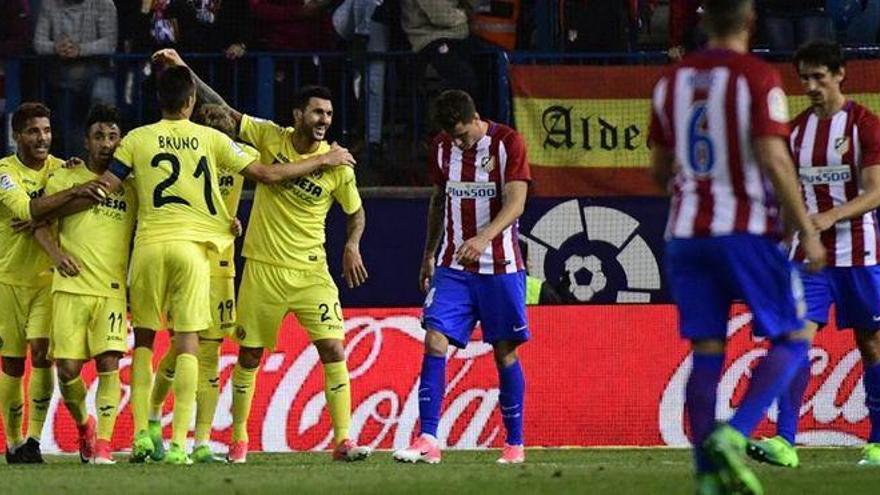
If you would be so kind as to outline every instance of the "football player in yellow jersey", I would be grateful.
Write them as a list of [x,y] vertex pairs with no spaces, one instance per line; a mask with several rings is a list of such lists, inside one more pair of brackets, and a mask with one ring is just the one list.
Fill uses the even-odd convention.
[[[126,278],[128,269],[129,253],[137,206],[135,192],[130,182],[90,209],[65,217],[57,222],[58,240],[44,245],[56,267],[52,285],[52,327],[50,353],[56,364],[61,394],[78,427],[80,456],[83,463],[92,461],[96,464],[113,464],[110,442],[115,424],[120,397],[119,360],[127,349],[127,335]],[[89,157],[84,166],[58,169],[50,174],[46,187],[48,194],[96,179],[106,171],[121,138],[118,115],[114,107],[99,105],[90,110],[86,123],[85,147]],[[98,385],[96,397],[97,421],[86,410],[86,389],[80,375],[83,365],[94,358],[98,374]]]
[[[211,257],[211,309],[213,317],[212,327],[199,335],[199,377],[196,400],[195,446],[190,458],[197,463],[208,463],[218,461],[209,445],[213,418],[219,397],[219,381],[218,368],[220,347],[224,338],[235,327],[235,304],[234,281],[235,274],[234,247],[230,246],[225,252]],[[162,439],[161,417],[164,403],[170,391],[175,371],[175,354],[170,348],[159,364],[152,391],[149,430],[156,446],[161,445]],[[197,121],[218,130],[231,137],[235,136],[236,129],[234,120],[224,107],[214,104],[204,104],[197,109]],[[229,212],[234,216],[237,212],[244,180],[243,176],[221,168],[219,180],[220,191]],[[247,144],[238,143],[246,153],[258,159],[259,153]],[[240,222],[238,228],[240,235]]]
[[[258,185],[243,251],[246,263],[240,290],[237,339],[240,345],[239,358],[233,372],[233,436],[228,458],[233,464],[246,462],[248,440],[246,426],[254,390],[255,377],[264,349],[274,349],[280,324],[287,313],[294,313],[316,347],[324,368],[325,394],[334,432],[333,459],[351,461],[365,459],[371,452],[368,447],[358,446],[349,438],[351,403],[349,376],[345,360],[343,319],[336,286],[328,271],[324,249],[326,216],[334,201],[339,202],[348,217],[348,236],[343,256],[343,271],[349,287],[355,287],[366,281],[367,275],[359,250],[359,242],[364,229],[365,217],[352,168],[338,168],[327,171],[317,171],[308,176],[273,186]],[[280,162],[304,160],[327,153],[331,148],[324,139],[332,123],[333,107],[329,89],[315,86],[300,88],[294,99],[293,115],[295,127],[287,128],[229,109],[239,125],[239,138],[257,147],[263,160]],[[158,51],[153,58],[168,65],[186,66],[178,54],[171,49]],[[229,106],[213,91],[196,77],[201,100]]]
[[218,131],[189,121],[196,103],[195,86],[191,72],[186,68],[172,67],[160,72],[157,82],[157,96],[163,120],[134,129],[121,142],[108,169],[99,180],[105,192],[115,192],[132,172],[138,199],[138,225],[131,262],[130,293],[135,340],[131,381],[135,438],[132,448],[132,461],[143,461],[157,449],[148,432],[148,407],[152,376],[152,348],[156,330],[164,327],[166,322],[173,322],[173,344],[176,355],[175,374],[172,387],[175,395],[171,444],[164,458],[168,464],[188,464],[192,462],[184,448],[195,400],[198,377],[198,334],[211,326],[210,295],[210,251],[224,252],[232,243],[231,216],[220,194],[217,169],[224,168],[262,183],[279,183],[322,169],[332,170],[340,164],[353,164],[352,156],[340,148],[306,162],[268,166],[253,159],[228,137]]
[[[63,191],[53,195],[44,195],[47,174],[61,165],[62,161],[48,154],[52,136],[49,109],[40,103],[24,103],[12,114],[12,129],[18,152],[0,160],[0,307],[5,312],[0,320],[0,355],[3,361],[0,376],[0,414],[4,421],[4,430],[7,444],[6,457],[8,463],[42,463],[39,441],[54,387],[51,363],[48,358],[51,304],[50,287],[51,281],[51,260],[40,248],[32,233],[34,222],[61,213],[73,199],[81,199],[92,202],[100,198],[94,182]],[[27,440],[23,441],[21,429],[24,407],[22,380],[28,347],[31,353],[31,371],[29,387],[29,416]]]

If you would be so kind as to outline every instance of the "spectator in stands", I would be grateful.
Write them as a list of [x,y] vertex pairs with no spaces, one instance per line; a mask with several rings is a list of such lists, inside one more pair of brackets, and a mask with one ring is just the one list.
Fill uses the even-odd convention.
[[[115,104],[115,85],[109,61],[100,57],[113,54],[116,50],[118,29],[116,9],[112,0],[43,0],[37,21],[33,43],[36,54],[58,57],[57,63],[50,64],[51,75],[48,80],[52,86],[52,107],[58,109],[62,129],[61,138],[52,141],[59,144],[59,148],[66,157],[81,149],[79,138],[84,134],[81,115],[86,113],[90,105],[100,103]],[[71,140],[66,136],[77,136]]]
[[880,25],[880,0],[828,0],[826,6],[834,24],[838,40],[842,43],[854,45],[865,45],[877,43],[878,29]]
[[632,14],[637,15],[637,2],[616,0],[563,0],[564,9],[562,19],[565,51],[598,52],[620,52],[627,51],[629,47]]
[[787,51],[792,51],[804,43],[817,39],[834,39],[832,20],[826,11],[826,0],[757,0],[755,4],[759,15],[760,37],[761,43],[765,45],[772,50]]
[[[27,0],[0,0],[0,117],[5,116],[5,68],[4,59],[25,53],[29,47],[31,38],[30,32],[29,5]],[[6,122],[4,117],[0,122]],[[4,132],[0,130],[0,137]],[[0,149],[4,149],[1,144]],[[6,142],[5,138],[2,142]]]
[[432,67],[442,79],[442,89],[459,89],[471,94],[476,94],[476,76],[471,59],[474,41],[470,36],[469,18],[479,0],[401,0],[401,22],[413,51],[417,53],[417,76],[422,77],[428,66]]
[[274,51],[286,51],[303,52],[332,50],[334,46],[334,32],[330,17],[333,0],[250,0],[251,11],[254,19],[259,26],[257,41],[263,49]]
[[706,41],[706,36],[699,25],[702,12],[702,0],[669,0],[669,47],[668,56],[674,61],[678,61],[687,53],[703,46]]
[[[352,49],[356,56],[363,53],[386,53],[390,47],[390,27],[386,21],[388,17],[389,2],[383,2],[375,0],[345,0],[334,12],[332,17],[334,28],[341,38],[352,43]],[[365,71],[365,89],[368,94],[366,122],[366,140],[370,150],[371,159],[378,159],[381,154],[382,128],[384,104],[385,72],[385,61],[381,59],[367,61]]]

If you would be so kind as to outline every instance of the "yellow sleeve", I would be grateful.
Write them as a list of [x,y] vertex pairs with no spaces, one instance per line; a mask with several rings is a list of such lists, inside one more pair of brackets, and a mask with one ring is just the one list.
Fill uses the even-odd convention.
[[218,167],[226,169],[236,174],[255,161],[255,157],[248,153],[238,144],[227,136],[218,131],[215,135],[215,145],[213,150],[216,154],[217,162]]
[[241,140],[259,149],[263,148],[265,144],[265,140],[273,133],[277,135],[280,128],[274,122],[257,118],[244,114],[239,125],[239,136]]
[[124,137],[114,152],[114,159],[125,165],[129,168],[133,168],[133,161],[134,155],[133,151],[136,145],[136,136],[132,136],[133,133]]
[[11,211],[14,217],[23,220],[31,220],[30,203],[30,197],[14,175],[7,170],[0,168],[0,204],[2,204]]
[[339,203],[346,214],[351,215],[361,208],[362,202],[358,191],[354,171],[350,166],[339,167],[339,182],[332,193],[335,200]]

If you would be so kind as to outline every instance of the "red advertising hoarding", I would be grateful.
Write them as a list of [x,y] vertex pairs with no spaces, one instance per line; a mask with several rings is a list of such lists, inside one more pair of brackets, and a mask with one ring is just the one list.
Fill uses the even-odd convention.
[[[683,400],[689,362],[688,346],[677,336],[675,307],[665,305],[610,305],[600,306],[531,307],[529,311],[533,340],[521,348],[521,357],[527,377],[525,436],[529,446],[682,446],[687,445]],[[405,446],[417,430],[418,408],[417,389],[422,350],[419,308],[400,309],[362,309],[346,311],[347,343],[353,394],[352,436],[360,443],[384,449]],[[328,448],[332,435],[323,395],[323,375],[317,354],[293,320],[285,321],[276,351],[267,354],[260,372],[249,427],[252,450],[299,451]],[[802,408],[800,442],[821,445],[853,444],[866,437],[869,428],[861,378],[861,364],[850,333],[829,328],[821,332],[811,353],[813,376]],[[447,393],[438,435],[451,448],[499,447],[505,438],[498,408],[498,385],[490,347],[473,340],[466,349],[450,353],[447,375]],[[728,357],[719,391],[719,417],[728,417],[742,398],[745,380],[768,344],[749,335],[750,315],[738,308],[731,319]],[[44,452],[76,450],[76,432],[70,416],[56,393],[42,439]],[[220,401],[214,422],[213,439],[223,445],[231,436],[231,373],[235,358],[235,346],[227,343],[223,347]],[[113,443],[115,449],[128,449],[132,435],[128,385],[130,356],[123,359],[123,403]],[[90,364],[85,371],[89,408],[93,411],[96,385],[94,367]],[[758,433],[767,433],[775,413],[772,409]],[[170,400],[165,409],[166,435],[170,433]],[[163,349],[168,345],[163,337],[158,346]]]

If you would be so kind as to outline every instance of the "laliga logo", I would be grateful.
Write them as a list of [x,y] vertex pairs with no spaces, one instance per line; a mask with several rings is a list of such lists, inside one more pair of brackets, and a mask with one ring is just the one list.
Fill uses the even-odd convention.
[[656,257],[646,242],[638,233],[639,222],[624,212],[609,207],[593,206],[581,207],[578,200],[570,200],[556,206],[544,214],[534,225],[529,233],[520,235],[527,243],[529,251],[529,271],[532,276],[554,283],[558,280],[567,281],[570,293],[581,302],[651,303],[651,292],[661,289],[661,279]]
[[[820,377],[827,373],[825,380],[811,395],[806,394],[799,413],[801,428],[795,441],[808,445],[833,446],[857,445],[865,442],[859,436],[843,430],[867,420],[868,414],[861,374],[859,353],[856,349],[848,351],[833,367],[832,358],[826,349],[814,346],[810,352],[811,364],[811,377]],[[682,447],[691,445],[685,430],[685,391],[692,364],[691,354],[688,354],[669,379],[660,401],[658,414],[659,428],[663,442],[668,446]],[[716,417],[722,420],[728,420],[736,410],[733,399],[738,383],[751,377],[751,370],[759,359],[766,355],[766,350],[760,347],[750,349],[735,360],[724,372],[719,383]],[[752,319],[751,312],[733,316],[728,325],[728,339],[732,339],[741,331],[746,331]],[[775,403],[768,411],[769,421],[776,423],[777,407]],[[849,396],[841,395],[850,387]],[[752,337],[740,336],[752,343]],[[853,387],[847,386],[857,376]]]

